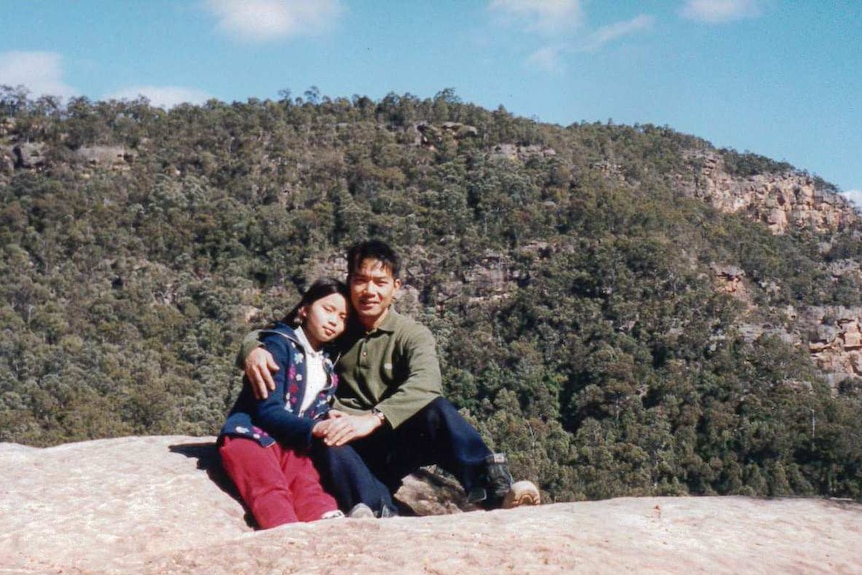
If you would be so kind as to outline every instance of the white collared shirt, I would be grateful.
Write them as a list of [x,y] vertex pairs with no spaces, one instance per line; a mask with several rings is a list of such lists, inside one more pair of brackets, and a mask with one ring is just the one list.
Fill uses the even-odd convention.
[[325,356],[323,351],[315,351],[309,342],[301,327],[296,327],[295,333],[305,352],[306,364],[306,369],[305,392],[299,414],[301,415],[316,401],[318,394],[328,385],[328,377],[324,366]]

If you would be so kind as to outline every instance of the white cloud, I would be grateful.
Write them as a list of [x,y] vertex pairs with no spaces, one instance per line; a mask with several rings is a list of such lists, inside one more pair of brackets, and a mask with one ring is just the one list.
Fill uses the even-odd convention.
[[202,104],[212,97],[201,91],[189,88],[170,86],[133,86],[121,89],[105,96],[105,100],[134,100],[141,96],[147,98],[152,106],[168,109],[183,103]]
[[641,15],[629,20],[602,27],[588,33],[576,29],[585,27],[584,0],[490,0],[489,9],[502,17],[505,25],[519,27],[525,31],[552,39],[556,45],[546,45],[534,50],[528,57],[526,62],[529,66],[553,73],[564,72],[566,56],[576,52],[592,52],[615,40],[653,27],[655,19],[648,15]]
[[581,0],[491,0],[490,9],[504,16],[513,23],[523,24],[526,30],[546,35],[556,35],[577,28],[583,24],[584,17]]
[[762,13],[758,0],[686,0],[685,4],[680,11],[682,17],[695,21],[713,24],[733,21],[748,18],[756,18]]
[[617,39],[644,30],[652,29],[655,20],[653,16],[645,15],[641,15],[629,20],[601,27],[588,35],[584,43],[581,47],[581,51],[594,51],[600,48],[606,44]]
[[536,67],[548,72],[556,73],[564,71],[564,67],[559,49],[551,46],[547,46],[534,51],[527,59],[527,64],[532,67]]
[[840,193],[855,206],[857,210],[862,210],[862,190],[848,190]]
[[21,85],[25,86],[30,92],[31,96],[49,95],[67,98],[75,95],[77,91],[63,81],[62,55],[51,52],[37,52],[12,51],[0,53],[0,85],[8,85],[14,87]]
[[565,72],[565,57],[567,53],[576,52],[593,52],[612,42],[621,38],[653,27],[655,19],[648,15],[642,15],[630,20],[617,23],[599,28],[586,36],[574,50],[571,46],[545,46],[533,52],[527,59],[527,64],[551,73]]
[[267,42],[292,36],[316,34],[323,30],[340,15],[343,9],[340,0],[205,0],[205,7],[218,18],[218,28],[228,35],[238,40],[252,42]]

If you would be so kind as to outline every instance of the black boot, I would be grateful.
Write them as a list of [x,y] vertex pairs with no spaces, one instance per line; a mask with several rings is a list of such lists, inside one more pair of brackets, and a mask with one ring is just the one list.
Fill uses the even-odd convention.
[[478,504],[488,510],[501,507],[505,497],[510,490],[513,480],[509,471],[506,455],[501,453],[495,453],[486,457],[477,481],[477,485],[471,489],[467,499],[471,503]]

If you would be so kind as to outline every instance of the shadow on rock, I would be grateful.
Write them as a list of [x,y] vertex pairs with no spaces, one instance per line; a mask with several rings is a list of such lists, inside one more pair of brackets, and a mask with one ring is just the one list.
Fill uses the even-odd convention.
[[209,478],[224,492],[241,504],[245,510],[245,521],[250,527],[257,528],[252,515],[246,506],[234,484],[227,475],[222,465],[217,446],[214,442],[189,443],[170,445],[169,450],[173,453],[181,454],[187,457],[197,459],[197,468],[206,472]]

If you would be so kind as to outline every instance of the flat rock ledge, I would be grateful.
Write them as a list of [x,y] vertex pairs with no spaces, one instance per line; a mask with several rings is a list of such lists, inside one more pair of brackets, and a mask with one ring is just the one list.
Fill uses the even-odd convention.
[[[260,574],[418,574],[555,573],[578,574],[862,574],[862,505],[853,502],[815,499],[759,499],[739,497],[628,498],[601,501],[553,504],[505,511],[461,511],[458,501],[422,504],[424,488],[417,482],[408,498],[417,516],[380,520],[336,520],[290,525],[267,531],[254,531],[245,510],[219,472],[212,437],[158,436],[98,440],[39,449],[8,443],[0,445],[0,574]],[[429,510],[441,510],[451,514],[423,515]]]

